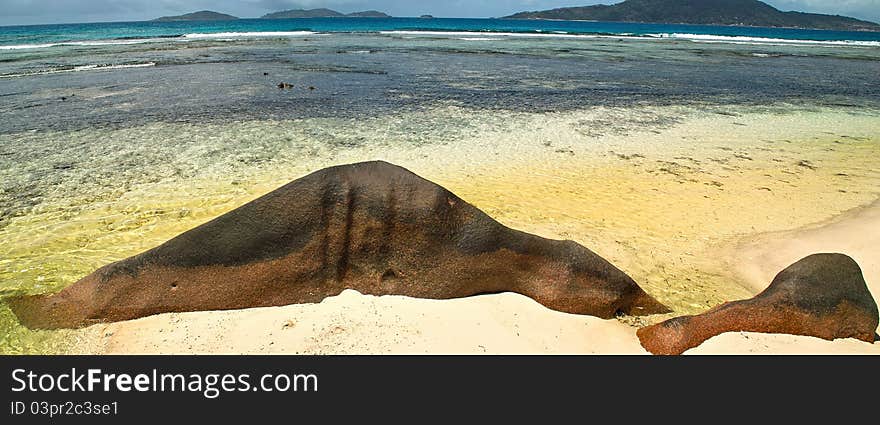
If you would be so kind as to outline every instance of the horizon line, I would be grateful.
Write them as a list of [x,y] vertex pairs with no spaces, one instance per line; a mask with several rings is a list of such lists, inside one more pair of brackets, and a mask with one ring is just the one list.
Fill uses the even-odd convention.
[[[116,23],[134,23],[155,22],[159,23],[180,22],[225,22],[239,20],[258,20],[262,19],[271,20],[318,19],[482,19],[491,20],[496,19],[575,22],[609,22],[639,24],[679,25],[708,26],[726,26],[809,30],[824,31],[867,32],[880,32],[873,30],[831,30],[815,28],[795,27],[768,27],[745,25],[704,24],[682,23],[653,22],[617,21],[580,20],[534,18],[512,18],[508,17],[520,13],[533,13],[534,11],[515,12],[514,14],[503,16],[438,16],[427,14],[416,16],[395,16],[379,11],[389,16],[385,17],[336,16],[322,17],[272,18],[264,18],[265,15],[293,10],[316,10],[314,9],[289,9],[274,12],[270,12],[258,17],[241,17],[221,12],[210,10],[202,10],[184,13],[180,15],[169,15],[143,20],[108,20],[34,23],[24,24],[0,24],[0,28],[9,27],[16,27],[62,25],[101,24]],[[176,17],[201,12],[210,12],[224,14],[236,19],[216,20],[196,20],[162,21],[157,20],[166,17]],[[826,14],[791,10],[782,12],[790,12],[816,14],[826,16],[841,17],[859,20],[880,26],[880,21],[876,22],[872,20],[837,14]],[[423,16],[430,16],[430,18],[423,18]],[[378,11],[372,9],[368,11]]]

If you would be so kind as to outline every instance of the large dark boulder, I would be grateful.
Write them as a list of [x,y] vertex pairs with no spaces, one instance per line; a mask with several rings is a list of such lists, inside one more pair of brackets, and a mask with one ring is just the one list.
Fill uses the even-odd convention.
[[637,333],[643,347],[655,354],[679,354],[721,333],[738,331],[772,333],[813,336],[829,340],[837,338],[854,338],[873,343],[878,322],[878,308],[867,286],[858,264],[851,257],[841,254],[815,254],[802,259],[783,270],[776,276],[768,288],[754,298],[726,303],[699,315],[678,317],[658,324],[640,329]]
[[380,161],[327,168],[310,174],[139,255],[103,267],[59,293],[13,299],[10,306],[23,324],[33,328],[77,327],[99,322],[131,319],[159,313],[244,308],[318,302],[347,288],[374,295],[394,294],[425,298],[444,299],[507,291],[524,294],[555,310],[609,318],[621,313],[637,315],[668,311],[641,289],[629,276],[576,242],[551,240],[507,228],[445,189],[395,165]]

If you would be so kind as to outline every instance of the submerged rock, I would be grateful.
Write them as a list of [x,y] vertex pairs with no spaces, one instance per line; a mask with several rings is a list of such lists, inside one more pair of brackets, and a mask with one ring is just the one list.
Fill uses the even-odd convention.
[[637,333],[643,347],[655,354],[680,354],[721,333],[738,331],[772,333],[813,336],[829,340],[837,338],[854,338],[873,343],[878,322],[878,308],[869,291],[858,264],[851,258],[842,254],[814,254],[800,260],[780,272],[763,292],[750,299],[726,303],[699,315],[678,317],[658,324],[640,329]]
[[522,293],[555,310],[610,318],[620,313],[639,315],[669,311],[620,270],[576,242],[551,240],[507,228],[447,190],[400,167],[383,162],[369,162],[326,168],[301,178],[148,251],[101,268],[57,294],[12,299],[11,307],[23,325],[33,328],[77,327],[99,322],[125,320],[160,313],[244,308],[318,302],[348,288],[375,295],[397,294],[423,298],[444,299],[507,291]]

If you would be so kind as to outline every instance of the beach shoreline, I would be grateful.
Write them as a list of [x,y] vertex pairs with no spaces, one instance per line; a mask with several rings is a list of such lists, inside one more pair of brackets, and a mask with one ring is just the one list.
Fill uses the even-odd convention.
[[[437,133],[418,136],[437,143],[412,143],[411,135],[396,126],[425,118],[405,115],[338,125],[332,121],[250,122],[226,125],[161,125],[101,132],[100,140],[133,141],[185,137],[196,159],[201,149],[219,140],[236,141],[227,148],[244,158],[265,154],[265,147],[280,144],[285,155],[260,162],[198,168],[198,172],[132,185],[119,195],[99,189],[72,198],[63,189],[51,192],[56,198],[31,214],[12,218],[0,234],[9,241],[0,270],[9,291],[54,292],[109,263],[146,250],[310,172],[327,166],[379,159],[402,166],[446,188],[508,227],[552,239],[570,239],[597,253],[633,278],[644,290],[676,312],[671,315],[627,318],[609,324],[622,326],[611,340],[628,341],[624,347],[604,346],[588,333],[570,332],[557,348],[539,348],[512,340],[497,345],[496,352],[593,352],[580,343],[591,340],[606,352],[641,353],[631,325],[644,326],[678,315],[697,314],[727,301],[751,297],[788,263],[775,262],[756,282],[746,283],[735,272],[736,261],[718,253],[721,249],[760,235],[809,229],[877,199],[877,116],[847,109],[787,110],[726,107],[701,112],[688,108],[596,108],[576,112],[545,114],[474,113],[465,108],[449,107],[432,111],[432,122],[450,122]],[[2,306],[9,327],[7,348],[21,352],[59,352],[43,341],[56,336],[72,341],[72,352],[108,352],[98,331],[30,331],[19,325],[9,309]],[[141,322],[110,324],[116,337],[138,328],[150,345],[139,348],[116,339],[109,352],[176,352],[183,349],[164,344],[158,327],[151,331]],[[225,329],[207,326],[220,316],[251,325],[250,334],[262,333],[250,310],[227,312],[182,313],[177,316],[209,339]],[[335,135],[343,140],[384,135],[382,145],[312,145],[311,133],[330,126],[347,129]],[[391,315],[402,307],[403,327],[412,331],[434,326],[406,313],[409,304],[422,305],[419,299],[389,302],[382,298],[375,302]],[[360,296],[344,298],[350,305],[342,309],[338,303],[318,304],[310,311],[318,330],[323,319],[370,302]],[[554,330],[566,321],[547,313],[537,323]],[[449,309],[442,303],[424,305],[442,319]],[[472,352],[472,348],[446,345],[437,350]],[[254,352],[254,345],[233,345],[240,352]],[[375,334],[361,333],[351,339],[376,339]],[[485,305],[483,298],[461,302]],[[102,160],[110,173],[114,161]],[[519,308],[505,305],[501,310],[515,312]],[[306,347],[288,345],[294,353]],[[90,134],[83,142],[98,143]],[[295,154],[309,152],[308,161]],[[478,338],[496,338],[482,332]]]

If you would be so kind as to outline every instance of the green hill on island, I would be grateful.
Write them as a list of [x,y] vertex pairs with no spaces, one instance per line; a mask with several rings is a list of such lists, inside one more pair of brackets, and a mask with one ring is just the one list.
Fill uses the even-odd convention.
[[155,19],[152,21],[163,22],[192,21],[217,21],[236,20],[240,18],[230,15],[207,10],[205,11],[201,11],[175,16],[166,16]]
[[374,10],[345,14],[332,10],[323,8],[317,9],[300,9],[280,11],[267,14],[261,17],[261,19],[280,19],[303,18],[347,17],[359,17],[386,18],[390,16],[382,12],[379,12]]
[[373,10],[357,12],[347,14],[346,17],[361,17],[382,18],[387,18],[391,16],[382,12],[377,11]]
[[521,12],[505,17],[505,19],[536,19],[608,21],[650,23],[727,25],[800,28],[861,31],[880,31],[880,24],[843,16],[798,12],[784,12],[758,0],[627,0],[617,4],[559,8],[545,11]]

